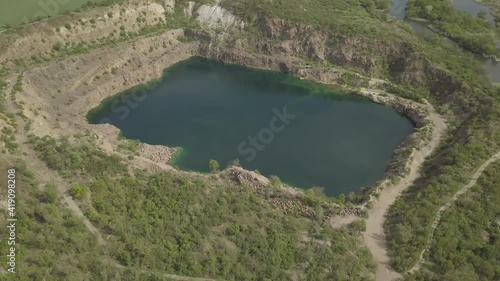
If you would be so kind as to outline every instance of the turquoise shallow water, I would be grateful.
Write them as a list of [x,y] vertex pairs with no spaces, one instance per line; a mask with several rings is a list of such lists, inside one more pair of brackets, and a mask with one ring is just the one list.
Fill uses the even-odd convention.
[[92,112],[89,119],[93,123],[110,123],[120,128],[125,137],[151,144],[161,144],[173,147],[183,147],[182,153],[176,157],[174,164],[182,169],[207,172],[209,159],[216,159],[223,168],[231,161],[237,159],[244,168],[252,170],[257,169],[266,176],[277,175],[285,182],[301,188],[320,186],[325,188],[325,193],[332,196],[357,190],[361,187],[371,185],[383,176],[385,168],[395,149],[414,129],[411,122],[388,107],[373,103],[362,97],[337,93],[332,89],[314,83],[302,81],[282,73],[261,71],[199,58],[193,58],[176,65],[166,71],[164,77],[154,85],[130,90],[104,102],[101,107]]

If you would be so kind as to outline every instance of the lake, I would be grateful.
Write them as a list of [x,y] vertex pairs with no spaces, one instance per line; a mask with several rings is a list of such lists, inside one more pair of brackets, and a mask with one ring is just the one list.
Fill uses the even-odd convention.
[[382,177],[395,149],[414,129],[412,123],[389,107],[374,103],[365,98],[349,94],[341,94],[326,86],[298,79],[283,73],[257,70],[196,57],[180,63],[166,70],[163,78],[153,86],[148,87],[145,98],[141,96],[135,107],[131,105],[130,98],[139,88],[132,89],[106,101],[88,116],[91,123],[111,123],[120,129],[124,137],[138,140],[150,144],[158,144],[174,147],[182,147],[182,152],[176,156],[172,164],[186,170],[209,172],[209,159],[217,160],[223,168],[236,158],[245,169],[256,170],[265,176],[275,175],[288,184],[305,189],[315,186],[324,187],[326,194],[332,196],[358,190],[373,184]]

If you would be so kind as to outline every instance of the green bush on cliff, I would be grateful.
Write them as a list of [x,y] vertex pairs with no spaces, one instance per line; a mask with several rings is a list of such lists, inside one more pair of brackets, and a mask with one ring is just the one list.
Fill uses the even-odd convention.
[[76,199],[80,199],[84,198],[88,195],[88,191],[86,187],[82,185],[78,184],[73,184],[70,188],[70,194]]
[[211,172],[211,173],[215,173],[219,172],[220,168],[220,164],[215,160],[211,159],[209,162],[209,168]]

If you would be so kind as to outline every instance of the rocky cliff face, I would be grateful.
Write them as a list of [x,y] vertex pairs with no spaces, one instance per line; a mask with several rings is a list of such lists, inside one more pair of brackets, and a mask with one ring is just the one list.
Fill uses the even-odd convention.
[[[465,97],[472,89],[456,79],[444,68],[422,58],[411,44],[402,42],[392,42],[382,39],[368,38],[336,32],[327,28],[314,27],[277,18],[260,17],[253,24],[254,28],[248,28],[249,24],[237,18],[227,11],[215,5],[201,5],[194,15],[198,15],[202,28],[185,30],[185,34],[199,42],[198,55],[249,66],[286,72],[302,77],[324,82],[340,80],[345,73],[354,71],[368,77],[387,79],[400,83],[417,86],[428,89],[441,103],[449,103],[465,115],[469,110],[466,99],[457,99],[457,93]],[[0,60],[3,64],[16,59],[49,60],[61,52],[54,50],[58,43],[73,48],[96,48],[95,42],[106,38],[117,39],[121,37],[122,31],[129,34],[167,21],[165,14],[174,10],[174,2],[170,0],[161,5],[151,0],[142,0],[133,4],[100,8],[82,13],[59,17],[2,34],[0,50]]]
[[281,71],[304,77],[313,77],[322,82],[334,81],[342,76],[343,71],[332,70],[332,66],[339,69],[353,69],[357,72],[368,77],[388,79],[398,83],[417,86],[426,89],[441,103],[448,103],[466,118],[470,109],[467,103],[457,99],[457,95],[466,96],[472,89],[456,78],[447,70],[422,57],[414,47],[408,43],[399,43],[370,38],[366,38],[342,34],[323,28],[318,28],[281,19],[261,17],[257,22],[259,35],[252,34],[240,35],[245,32],[238,28],[219,33],[202,30],[187,30],[187,34],[201,42],[199,54],[203,56],[238,64]]
[[116,5],[107,7],[101,7],[75,14],[63,15],[13,29],[0,35],[0,62],[21,58],[25,60],[36,57],[42,60],[50,60],[60,48],[69,47],[90,48],[99,41],[110,40],[117,40],[124,37],[126,33],[136,33],[143,29],[166,21],[166,13],[172,10],[172,0],[167,0],[161,5],[152,0],[141,0],[133,3],[126,2],[120,6]]

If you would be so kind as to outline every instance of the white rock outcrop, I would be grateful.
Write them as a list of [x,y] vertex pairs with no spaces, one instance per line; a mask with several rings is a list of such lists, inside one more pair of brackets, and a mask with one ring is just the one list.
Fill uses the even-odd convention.
[[198,20],[203,24],[207,25],[211,27],[224,27],[228,28],[237,25],[241,25],[241,21],[236,17],[229,11],[217,5],[201,5],[197,11],[198,15]]

